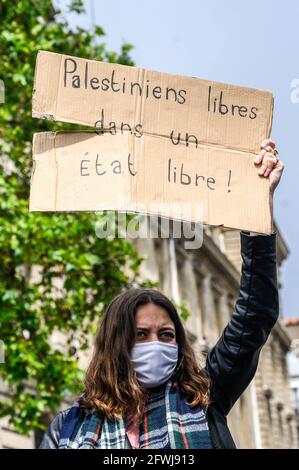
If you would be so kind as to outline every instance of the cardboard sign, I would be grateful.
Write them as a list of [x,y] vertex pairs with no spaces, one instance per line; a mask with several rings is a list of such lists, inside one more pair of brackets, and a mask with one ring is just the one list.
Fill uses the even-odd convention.
[[[166,204],[165,211],[158,208],[157,213],[171,217],[267,233],[272,231],[272,222],[269,200],[269,180],[258,176],[253,163],[254,154],[258,153],[261,141],[271,134],[273,99],[271,92],[145,70],[140,68],[89,60],[42,51],[38,54],[33,97],[33,116],[86,125],[106,132],[102,135],[88,133],[36,134],[34,146],[35,171],[32,180],[30,210],[93,210],[108,209],[131,210],[153,213],[154,203]],[[196,215],[187,215],[179,210],[180,203],[194,209],[196,204],[203,204],[203,220],[198,220]],[[120,161],[120,174],[113,167],[113,161]],[[99,169],[106,167],[106,172],[101,175]],[[79,172],[82,160],[87,160]]]
[[258,178],[252,159],[252,154],[226,150],[216,147],[199,146],[199,148],[187,147],[183,144],[174,147],[169,139],[145,135],[140,140],[129,133],[112,136],[108,133],[101,135],[91,132],[35,133],[33,150],[34,166],[31,184],[30,211],[88,211],[107,210],[132,211],[150,214],[157,214],[175,219],[219,225],[264,233],[270,232],[270,212],[267,180]]

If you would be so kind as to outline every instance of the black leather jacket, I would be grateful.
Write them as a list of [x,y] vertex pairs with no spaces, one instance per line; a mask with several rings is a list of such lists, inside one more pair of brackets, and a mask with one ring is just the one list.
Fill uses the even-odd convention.
[[[253,378],[256,371],[260,352],[268,337],[270,332],[278,318],[279,310],[276,263],[276,233],[266,236],[250,236],[248,232],[241,232],[241,241],[242,269],[239,295],[233,315],[215,346],[208,353],[206,365],[212,383],[210,391],[212,402],[207,411],[208,422],[212,441],[214,448],[236,448],[227,425],[226,416]],[[59,435],[63,420],[69,410],[65,410],[58,413],[51,423],[43,438],[40,448],[58,448]]]

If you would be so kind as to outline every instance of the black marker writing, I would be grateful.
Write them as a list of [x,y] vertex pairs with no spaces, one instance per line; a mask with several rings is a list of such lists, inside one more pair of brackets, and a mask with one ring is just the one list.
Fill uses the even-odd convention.
[[249,110],[247,106],[236,104],[230,104],[227,102],[225,102],[224,93],[222,90],[219,95],[214,96],[212,86],[209,86],[208,91],[208,102],[207,104],[208,112],[216,113],[222,115],[227,115],[238,116],[242,118],[248,117],[251,119],[255,119],[257,116],[258,107],[252,106]]
[[178,89],[168,86],[163,87],[156,84],[152,84],[148,78],[145,83],[141,83],[128,80],[127,77],[120,77],[120,71],[113,70],[109,76],[90,76],[89,63],[85,63],[83,74],[78,71],[78,62],[73,58],[68,57],[64,59],[64,72],[63,79],[64,87],[81,88],[101,91],[106,92],[110,90],[114,93],[120,93],[135,96],[143,97],[147,99],[152,98],[156,100],[164,99],[175,102],[179,104],[184,104],[186,100],[187,91],[183,89]]
[[[119,175],[124,173],[126,167],[130,176],[136,176],[138,171],[134,171],[134,164],[131,160],[131,154],[129,153],[126,159],[126,163],[122,162],[119,160],[115,160],[108,162],[102,158],[99,154],[92,156],[88,159],[82,159],[80,162],[80,176],[90,176],[93,174],[97,176],[102,176],[108,173],[110,168],[113,174]],[[85,156],[89,155],[87,151],[84,155]]]

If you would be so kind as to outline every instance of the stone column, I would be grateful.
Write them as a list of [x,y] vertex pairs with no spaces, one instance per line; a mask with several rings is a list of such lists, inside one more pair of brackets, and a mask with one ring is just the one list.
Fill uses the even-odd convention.
[[232,312],[230,310],[228,304],[227,291],[226,293],[223,289],[219,297],[219,310],[221,318],[221,325],[222,331],[223,331],[229,321],[230,321]]
[[198,292],[196,280],[195,273],[193,269],[192,256],[186,253],[186,255],[182,263],[181,273],[181,277],[179,280],[179,285],[183,287],[182,292],[183,290],[182,297],[187,300],[188,308],[191,312],[191,316],[187,320],[185,324],[186,328],[194,335],[197,337],[193,345],[197,358],[200,360],[202,359],[201,354],[201,345],[203,333],[202,319],[198,300]]
[[169,238],[168,242],[169,256],[169,261],[170,279],[170,283],[171,297],[174,302],[179,303],[180,303],[180,295],[178,281],[178,272],[177,267],[176,250],[175,241],[173,238]]
[[150,238],[138,238],[133,242],[137,245],[138,252],[141,256],[145,256],[145,258],[141,264],[140,269],[140,273],[142,278],[150,278],[153,282],[159,281],[159,273],[157,264],[155,261],[155,254],[154,239]]
[[256,389],[259,408],[259,423],[262,448],[268,449],[267,448],[276,447],[275,441],[276,437],[274,432],[276,425],[276,418],[275,411],[273,407],[273,372],[271,354],[271,348],[269,342],[262,348],[257,371],[254,381],[256,385]]
[[162,288],[163,292],[166,296],[171,297],[171,280],[170,271],[169,254],[168,239],[164,238],[161,241],[162,244],[161,251],[163,270],[163,275]]
[[204,333],[206,337],[209,347],[214,346],[218,338],[217,326],[216,322],[215,313],[215,308],[212,289],[211,284],[211,275],[208,273],[206,273],[202,281],[202,289],[201,293],[202,297],[203,312],[204,324]]

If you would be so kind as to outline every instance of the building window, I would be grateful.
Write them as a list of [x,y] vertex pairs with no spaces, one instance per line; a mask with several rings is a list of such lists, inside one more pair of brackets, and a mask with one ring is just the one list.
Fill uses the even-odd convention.
[[218,240],[219,238],[219,247],[222,253],[225,253],[226,252],[225,241],[224,235],[223,233],[219,233]]
[[266,401],[266,405],[268,420],[271,427],[272,424],[272,414],[271,403],[271,399],[273,396],[272,390],[269,387],[265,386],[263,388],[263,393]]
[[163,242],[165,241],[158,238],[154,238],[154,249],[155,253],[154,253],[156,261],[157,261],[159,280],[160,287],[162,288],[164,283],[164,277],[165,277],[164,273],[165,267],[164,261]]
[[295,409],[297,414],[299,414],[299,388],[297,387],[296,387],[292,388],[292,389],[294,400]]
[[271,405],[270,398],[266,397],[266,403],[268,418],[270,425],[272,425],[272,416]]
[[282,437],[283,434],[283,425],[282,414],[283,404],[279,402],[278,401],[277,406],[278,420],[279,430]]
[[218,296],[214,294],[214,308],[217,332],[219,338],[222,332],[222,328],[221,315],[219,303],[219,298]]
[[287,423],[288,430],[289,436],[289,445],[292,446],[293,442],[293,431],[292,422],[293,416],[292,414],[288,414],[286,419]]

